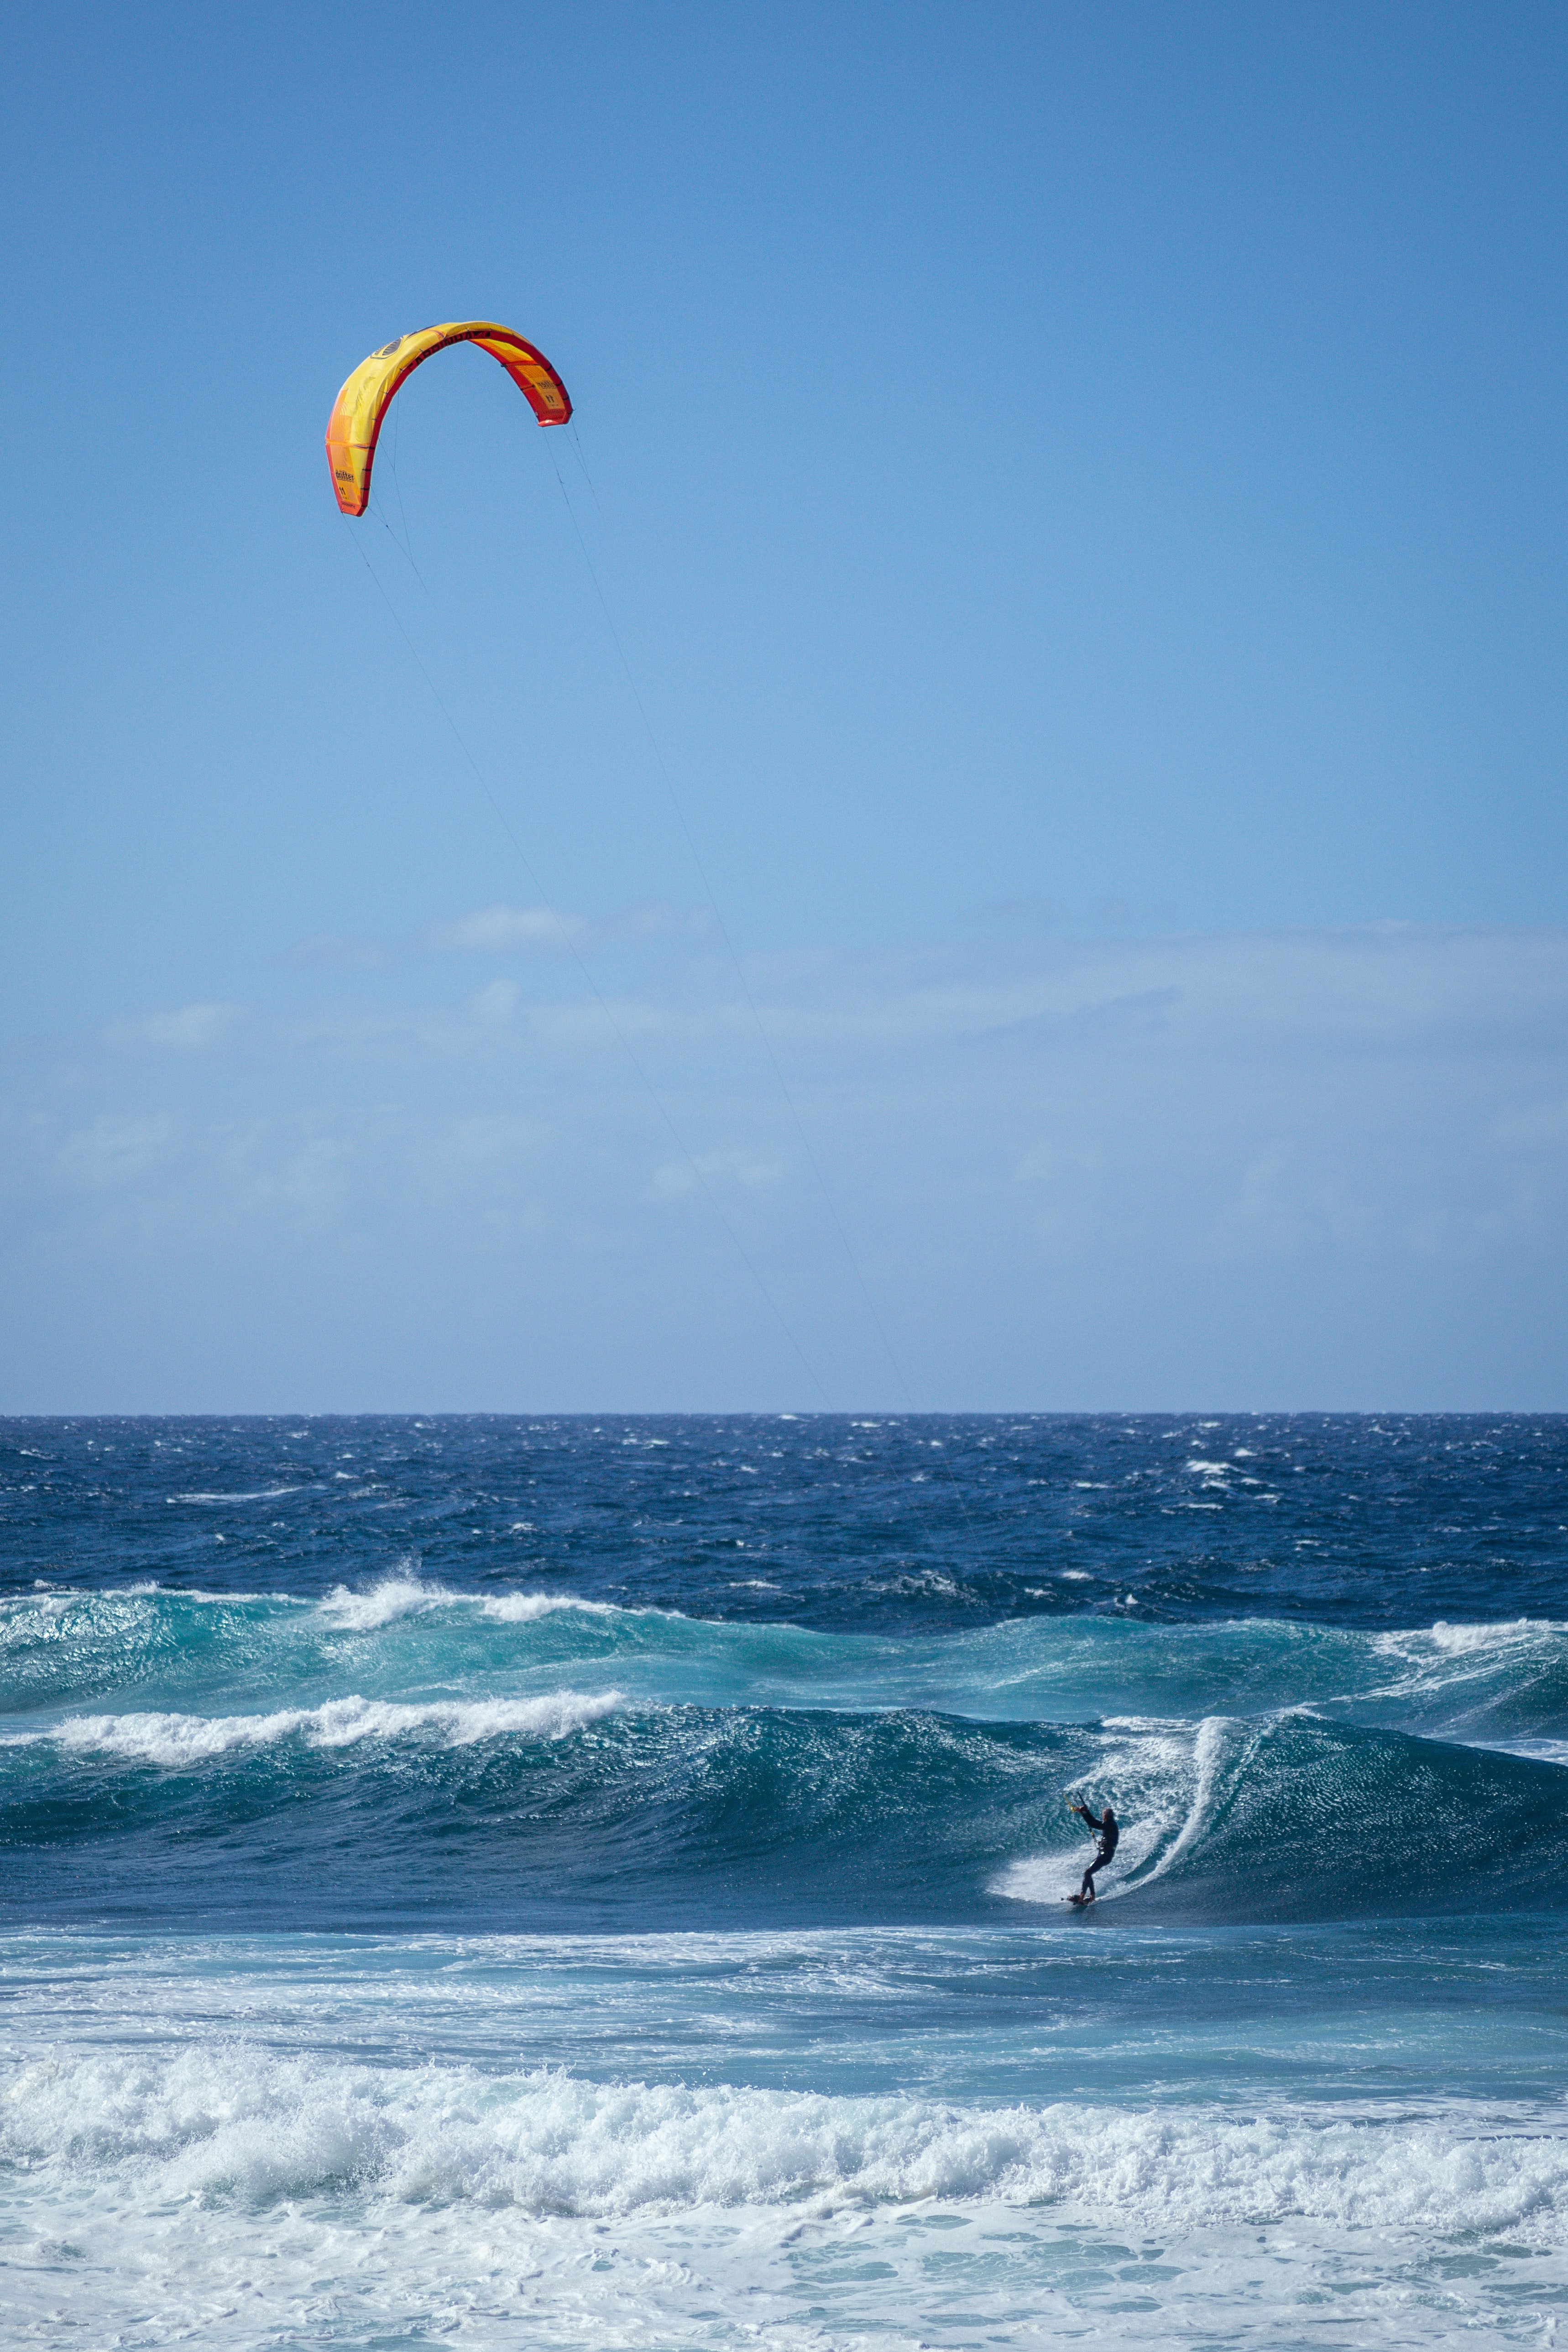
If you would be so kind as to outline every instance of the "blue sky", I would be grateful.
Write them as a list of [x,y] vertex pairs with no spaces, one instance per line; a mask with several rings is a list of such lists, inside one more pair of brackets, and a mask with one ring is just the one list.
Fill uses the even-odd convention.
[[[5,76],[6,278],[5,1031],[0,1070],[0,1411],[1568,1405],[1563,472],[1564,22],[1548,7],[394,8],[327,26],[317,11],[64,8],[21,24]],[[398,396],[363,522],[338,518],[320,444],[337,384],[367,350],[432,319],[496,316],[541,343],[577,401],[576,435],[542,435],[499,369],[472,351],[441,354]]]

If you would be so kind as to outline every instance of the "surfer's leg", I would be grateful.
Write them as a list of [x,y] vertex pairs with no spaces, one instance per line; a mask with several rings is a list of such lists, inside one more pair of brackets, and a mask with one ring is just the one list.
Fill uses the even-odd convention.
[[1094,1872],[1099,1864],[1093,1864],[1085,1871],[1080,1888],[1080,1899],[1093,1899],[1095,1893],[1094,1881]]

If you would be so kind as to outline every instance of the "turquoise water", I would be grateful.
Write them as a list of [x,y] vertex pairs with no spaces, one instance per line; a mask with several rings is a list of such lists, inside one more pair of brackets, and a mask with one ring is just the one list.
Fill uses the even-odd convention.
[[[1564,1857],[1568,1839],[1568,1624],[1554,1605],[1568,1426],[1542,1421],[10,1423],[2,1428],[0,2260],[16,2341],[160,2346],[628,2345],[1552,2343],[1568,2293]],[[1063,1800],[1070,1789],[1115,1803],[1124,1837],[1093,1912],[1066,1908],[1089,1848]]]

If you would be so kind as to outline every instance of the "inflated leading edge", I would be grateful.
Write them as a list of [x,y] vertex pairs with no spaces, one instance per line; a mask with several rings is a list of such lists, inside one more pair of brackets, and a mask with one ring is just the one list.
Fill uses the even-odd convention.
[[408,374],[434,352],[457,342],[474,341],[496,358],[528,399],[541,425],[563,425],[572,415],[572,404],[563,382],[542,352],[511,330],[490,320],[438,323],[399,338],[369,356],[348,376],[335,402],[325,437],[334,492],[341,510],[347,516],[363,516],[368,504],[372,468],[378,435],[389,404]]

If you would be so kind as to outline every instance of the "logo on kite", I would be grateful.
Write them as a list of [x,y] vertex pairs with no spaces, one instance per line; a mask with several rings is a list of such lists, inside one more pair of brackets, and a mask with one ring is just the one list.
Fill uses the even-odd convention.
[[344,515],[362,517],[368,504],[372,469],[378,436],[390,402],[407,375],[435,352],[458,342],[472,341],[493,355],[525,395],[541,426],[565,424],[572,415],[572,404],[562,380],[543,353],[512,331],[495,322],[479,320],[437,324],[399,338],[368,356],[349,376],[339,394],[327,428],[326,447],[337,502]]

